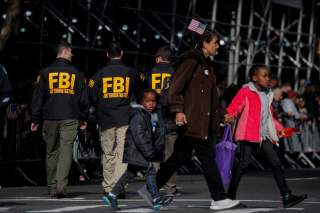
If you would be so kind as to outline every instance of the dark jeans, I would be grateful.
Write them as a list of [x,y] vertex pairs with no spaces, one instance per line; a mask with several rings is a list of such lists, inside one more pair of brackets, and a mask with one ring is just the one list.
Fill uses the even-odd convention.
[[249,165],[251,161],[251,154],[254,149],[259,149],[259,151],[263,152],[267,159],[272,171],[273,176],[276,182],[282,196],[286,194],[286,193],[290,193],[290,190],[285,179],[283,170],[282,169],[280,160],[275,146],[270,141],[266,140],[262,142],[261,146],[260,148],[260,144],[253,143],[245,141],[240,141],[240,159],[238,165],[234,165],[233,171],[232,172],[232,176],[227,195],[233,198],[237,195],[236,194],[240,181],[242,177]]
[[120,193],[125,191],[125,186],[134,179],[139,171],[146,172],[145,177],[146,175],[146,183],[148,191],[149,191],[153,198],[157,197],[159,193],[156,185],[155,174],[156,176],[156,171],[150,162],[150,166],[149,167],[135,166],[137,165],[128,164],[127,170],[126,171],[120,178],[113,188],[111,192],[115,195],[119,195]]
[[193,151],[195,149],[195,154],[201,162],[203,173],[213,200],[222,200],[226,198],[226,195],[224,189],[218,169],[215,160],[215,147],[212,139],[208,140],[203,140],[179,135],[175,145],[174,150],[170,158],[166,162],[162,163],[160,169],[157,174],[156,178],[158,189],[164,186],[175,171],[185,162],[191,159]]

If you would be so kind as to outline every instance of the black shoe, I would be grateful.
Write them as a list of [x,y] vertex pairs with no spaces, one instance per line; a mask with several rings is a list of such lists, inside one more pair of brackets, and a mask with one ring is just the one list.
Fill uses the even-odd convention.
[[117,195],[117,199],[126,199],[126,194],[125,193],[121,193]]
[[68,198],[68,194],[64,192],[57,192],[55,195],[55,196],[57,199]]
[[113,195],[108,194],[110,193],[106,193],[103,197],[103,199],[102,199],[104,203],[116,210],[119,210],[117,198],[117,196]]
[[283,208],[288,208],[293,206],[301,202],[307,198],[307,195],[306,194],[302,195],[293,195],[289,193],[284,196],[283,197]]

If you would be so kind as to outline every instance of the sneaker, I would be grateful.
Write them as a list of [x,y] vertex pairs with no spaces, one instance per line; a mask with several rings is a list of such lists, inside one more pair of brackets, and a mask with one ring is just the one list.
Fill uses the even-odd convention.
[[283,208],[288,208],[293,206],[301,202],[307,198],[307,195],[306,194],[302,195],[293,195],[288,193],[284,196],[283,197]]
[[216,201],[212,200],[211,203],[210,209],[215,210],[222,210],[231,208],[236,206],[240,204],[240,201],[236,200],[232,200],[227,198],[227,199]]
[[102,200],[105,204],[112,207],[113,209],[117,210],[119,209],[118,205],[117,196],[113,195],[110,195],[110,193],[106,193],[103,197]]
[[179,189],[175,189],[175,191],[174,192],[170,192],[165,195],[172,197],[176,197],[181,196],[181,193],[177,190]]
[[121,193],[117,195],[117,199],[126,199],[126,194],[125,193]]
[[153,200],[151,195],[147,189],[147,187],[145,184],[144,186],[137,191],[137,192],[143,199],[144,200],[146,201],[149,206],[153,208]]
[[55,194],[53,195],[58,199],[68,198],[68,194],[65,192],[58,192]]
[[153,204],[153,209],[156,210],[161,210],[165,209],[165,207],[169,205],[172,201],[173,200],[172,197],[166,196],[159,196],[157,197],[152,200]]

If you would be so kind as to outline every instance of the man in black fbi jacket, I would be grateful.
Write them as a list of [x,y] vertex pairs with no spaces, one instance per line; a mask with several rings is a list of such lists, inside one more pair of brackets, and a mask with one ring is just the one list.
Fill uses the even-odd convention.
[[73,144],[77,134],[77,130],[80,123],[80,129],[86,129],[86,120],[89,105],[87,87],[84,79],[78,69],[71,64],[72,58],[72,50],[70,44],[66,42],[60,42],[57,47],[57,57],[54,63],[40,71],[33,95],[31,104],[32,114],[32,118],[31,131],[38,131],[39,119],[43,119],[42,135],[46,143],[46,164],[48,191],[49,195],[59,198],[67,197],[66,189],[68,181],[68,177],[72,161]]
[[[100,127],[101,133],[102,161],[103,169],[103,179],[102,186],[104,195],[112,190],[115,184],[125,171],[128,166],[122,162],[124,148],[125,136],[129,120],[129,112],[130,104],[135,98],[136,91],[139,86],[140,82],[139,76],[137,72],[131,68],[123,64],[121,60],[123,53],[120,43],[114,42],[108,45],[107,55],[110,59],[108,63],[96,73],[92,77],[89,82],[89,95],[91,103],[96,109],[98,123]],[[125,191],[120,194],[124,195]]]
[[[170,113],[168,102],[168,96],[172,75],[174,74],[174,70],[171,65],[171,61],[173,57],[173,51],[169,46],[165,46],[158,49],[155,55],[155,60],[156,64],[146,75],[146,82],[149,88],[153,89],[160,94],[159,103],[162,113],[164,121],[166,127],[165,146],[165,157],[164,161],[166,161],[172,154],[177,136],[177,131],[178,127],[175,123],[175,118],[174,114]],[[167,195],[172,196],[178,196],[181,194],[178,191],[176,184],[176,172],[164,186],[166,190]],[[158,169],[160,168],[160,164],[154,163],[155,167]]]

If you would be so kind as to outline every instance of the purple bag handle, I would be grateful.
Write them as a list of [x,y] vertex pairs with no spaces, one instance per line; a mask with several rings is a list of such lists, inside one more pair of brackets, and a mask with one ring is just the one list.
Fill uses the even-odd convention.
[[227,140],[228,138],[229,140],[227,141],[231,141],[232,140],[231,131],[231,126],[230,124],[226,124],[225,129],[224,127],[224,132],[222,138],[222,140],[225,144]]

